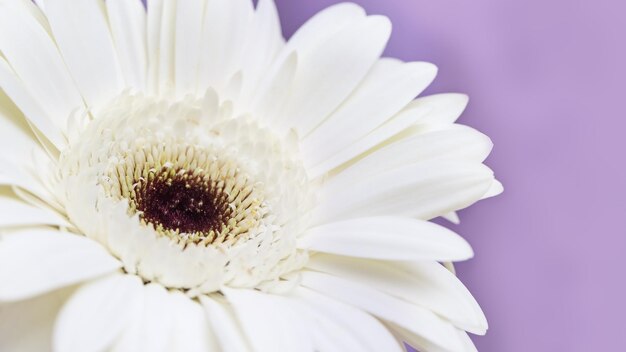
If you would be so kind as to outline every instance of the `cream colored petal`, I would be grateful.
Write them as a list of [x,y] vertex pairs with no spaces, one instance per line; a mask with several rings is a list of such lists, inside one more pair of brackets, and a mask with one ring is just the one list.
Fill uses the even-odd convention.
[[384,50],[391,31],[391,25],[387,17],[377,16],[370,16],[357,21],[340,30],[327,40],[317,45],[309,43],[300,47],[295,47],[294,51],[298,53],[299,62],[298,71],[295,78],[288,104],[276,123],[287,128],[295,128],[300,136],[304,136],[317,126],[345,100],[364,79],[367,73],[375,64]]
[[456,328],[450,323],[428,310],[381,292],[359,283],[318,272],[307,271],[302,273],[302,285],[323,294],[365,311],[385,321],[398,325],[420,336],[435,345],[452,350],[459,350],[463,344],[457,333]]
[[4,58],[0,57],[0,87],[23,113],[33,126],[39,130],[58,150],[62,150],[66,146],[67,141],[61,129],[53,123],[53,118],[44,109],[44,108],[27,89],[23,82],[19,78]]
[[45,4],[45,11],[57,44],[70,71],[83,97],[91,107],[98,107],[107,102],[122,91],[124,85],[124,80],[107,20],[104,0],[83,0],[78,2],[70,0],[47,0]]
[[298,320],[298,313],[287,299],[250,289],[223,289],[227,300],[231,303],[238,318],[255,351],[263,352],[286,351],[313,351],[310,329],[306,322]]
[[172,307],[174,317],[173,326],[173,344],[172,351],[178,351],[195,352],[220,351],[217,340],[209,324],[209,322],[202,305],[188,297],[178,290],[171,293],[168,302]]
[[41,296],[23,301],[10,303],[0,303],[0,351],[33,352],[52,351],[52,335],[55,321],[59,311],[63,305],[73,292],[75,288],[65,288],[60,290],[54,291]]
[[0,214],[3,214],[0,218],[0,228],[7,227],[14,227],[34,225],[53,225],[65,227],[70,227],[71,225],[60,215],[50,210],[27,204],[13,196],[8,196],[0,195]]
[[313,319],[319,322],[311,333],[314,337],[315,345],[318,351],[334,350],[341,351],[369,351],[373,352],[384,351],[404,351],[400,343],[398,343],[384,325],[374,317],[366,312],[330,298],[324,294],[303,288],[298,288],[297,297],[310,309],[307,313],[311,315]]
[[330,223],[309,229],[298,241],[298,246],[309,250],[340,255],[372,259],[399,261],[405,260],[418,261],[457,261],[469,259],[473,256],[473,252],[469,244],[460,236],[442,226],[426,221],[409,218],[395,217],[375,217],[359,218],[343,221]]
[[452,322],[457,327],[478,334],[485,334],[488,325],[484,314],[476,301],[458,278],[443,266],[435,262],[406,263],[375,261],[328,255],[314,255],[306,266],[312,269],[327,273],[359,283],[429,309]]
[[79,288],[62,308],[56,322],[54,332],[54,350],[67,352],[102,351],[107,350],[127,327],[133,312],[141,309],[141,304],[143,284],[139,277],[122,274],[115,274],[86,284]]
[[200,301],[206,312],[207,317],[210,322],[212,330],[216,336],[222,351],[242,351],[240,352],[252,351],[247,337],[241,328],[240,324],[229,303],[224,300],[223,297],[205,296],[201,296]]
[[0,301],[15,301],[27,299],[50,291],[94,278],[117,270],[122,265],[114,258],[99,244],[82,236],[60,232],[55,230],[37,229],[31,229],[9,234],[0,235]]
[[323,224],[334,221],[357,217],[389,215],[414,217],[426,220],[467,207],[481,199],[493,181],[493,172],[483,164],[462,161],[434,160],[384,171],[374,176],[361,179],[343,179],[342,182],[330,183],[323,186],[320,192],[320,201],[313,213],[313,224]]
[[116,50],[124,77],[126,84],[136,90],[141,92],[146,90],[147,78],[147,35],[146,12],[140,0],[106,0],[108,18]]
[[302,152],[306,156],[305,161],[312,166],[321,162],[365,136],[401,110],[428,86],[435,77],[437,69],[434,65],[423,62],[404,63],[394,59],[385,58],[378,61],[362,82],[341,106],[334,112],[318,127],[302,140]]
[[7,61],[22,83],[25,89],[45,112],[58,129],[66,129],[69,115],[76,110],[84,107],[82,99],[70,74],[53,40],[31,11],[23,6],[18,6],[15,2],[11,5],[0,4],[0,48]]
[[431,125],[436,123],[444,125],[450,125],[458,118],[464,109],[467,103],[467,96],[459,94],[438,94],[419,98],[410,103],[399,113],[379,127],[349,146],[316,165],[307,169],[311,177],[317,177],[322,175],[369,152],[374,148],[379,147],[390,140],[390,139],[414,125]]
[[112,352],[135,352],[139,351],[162,352],[166,352],[173,351],[174,341],[174,307],[171,303],[169,294],[167,290],[158,284],[149,284],[143,287],[142,308],[134,312],[129,319],[129,324],[112,348]]

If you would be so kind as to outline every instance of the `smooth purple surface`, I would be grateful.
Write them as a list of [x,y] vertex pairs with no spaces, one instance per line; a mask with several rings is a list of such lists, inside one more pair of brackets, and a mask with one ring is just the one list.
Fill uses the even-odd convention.
[[[622,0],[526,0],[514,1],[492,0],[356,0],[371,13],[388,15],[394,24],[394,32],[387,55],[407,60],[426,60],[438,65],[441,73],[429,93],[453,91],[467,92],[473,100],[461,121],[482,130],[494,140],[495,148],[489,163],[506,186],[505,195],[477,205],[461,213],[463,224],[456,229],[473,243],[477,258],[459,266],[460,275],[481,303],[490,321],[490,331],[486,337],[477,337],[475,341],[482,352],[534,352],[623,351],[626,338],[626,276],[622,259],[626,253],[626,172],[624,153],[626,149],[626,112],[622,107],[626,97],[626,3]],[[336,0],[277,0],[287,36],[308,18]]]

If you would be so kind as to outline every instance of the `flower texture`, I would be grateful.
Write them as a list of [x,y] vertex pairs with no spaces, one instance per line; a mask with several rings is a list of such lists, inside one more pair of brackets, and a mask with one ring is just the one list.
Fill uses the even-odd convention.
[[479,306],[453,273],[450,262],[471,258],[472,249],[459,235],[428,220],[442,216],[455,219],[455,212],[502,190],[484,161],[491,149],[490,139],[475,130],[455,123],[468,101],[462,94],[443,94],[415,99],[436,76],[436,66],[423,62],[408,63],[381,57],[392,28],[386,17],[368,15],[355,4],[334,5],[310,19],[288,42],[283,39],[274,1],[228,0],[151,0],[145,9],[140,0],[43,0],[0,0],[0,350],[5,351],[377,351],[403,351],[403,340],[423,351],[471,351],[475,349],[466,332],[483,334],[488,326]]

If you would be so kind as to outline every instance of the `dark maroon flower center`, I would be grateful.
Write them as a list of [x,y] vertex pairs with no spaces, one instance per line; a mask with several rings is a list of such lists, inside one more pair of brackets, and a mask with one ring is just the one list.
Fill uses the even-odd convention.
[[212,232],[219,233],[226,227],[231,217],[232,213],[228,200],[228,195],[224,193],[221,187],[217,187],[208,177],[192,175],[183,171],[164,170],[149,179],[136,184],[135,190],[136,195],[134,200],[143,220],[152,224],[157,228],[184,233],[208,233]]

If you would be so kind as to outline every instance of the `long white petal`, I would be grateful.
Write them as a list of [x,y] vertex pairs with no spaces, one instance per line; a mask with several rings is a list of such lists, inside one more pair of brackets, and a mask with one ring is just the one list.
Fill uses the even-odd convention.
[[383,51],[391,32],[391,25],[387,17],[377,16],[371,16],[357,21],[338,32],[326,41],[318,45],[305,46],[293,48],[298,53],[300,64],[296,77],[288,105],[279,120],[279,124],[295,128],[302,137],[307,134],[318,125],[346,99],[363,80],[368,72],[379,58]]
[[146,0],[147,14],[146,26],[147,46],[147,54],[148,68],[147,79],[148,91],[152,93],[158,93],[159,88],[159,68],[160,54],[159,50],[160,46],[161,28],[163,13],[164,0]]
[[315,224],[322,224],[334,221],[356,217],[388,215],[409,216],[427,220],[449,212],[464,208],[481,199],[493,181],[493,172],[484,165],[470,162],[450,161],[429,161],[390,170],[362,180],[344,180],[344,182],[330,184],[322,189],[320,202],[315,210],[313,220]]
[[66,146],[67,141],[60,128],[54,124],[52,118],[47,114],[43,108],[28,91],[21,80],[17,76],[5,59],[0,56],[0,86],[27,118],[57,149],[61,150]]
[[205,11],[202,32],[201,62],[199,73],[199,87],[201,91],[211,87],[223,88],[238,70],[244,53],[246,41],[253,24],[254,9],[250,0],[213,0],[208,2]]
[[[20,198],[29,202],[33,200],[32,204],[39,204],[43,201],[46,206],[50,206],[59,209],[58,202],[47,186],[42,183],[44,181],[36,177],[44,175],[35,175],[36,170],[31,169],[34,165],[22,165],[0,158],[0,165],[3,165],[0,169],[0,186],[19,187],[15,191]],[[25,194],[19,190],[22,189],[31,194]],[[39,199],[33,199],[33,196]]]
[[310,260],[306,267],[351,280],[429,309],[451,321],[456,327],[478,334],[484,334],[487,328],[487,321],[479,305],[458,278],[443,266],[434,262],[404,263],[393,263],[350,258],[328,255],[315,255]]
[[43,151],[36,137],[32,132],[31,127],[29,126],[25,117],[4,92],[0,92],[0,159],[9,160],[20,165],[30,162],[30,158],[34,150]]
[[313,351],[309,332],[305,324],[298,324],[298,315],[288,300],[279,296],[262,293],[251,289],[223,289],[224,294],[233,307],[255,351],[263,352],[286,351]]
[[282,34],[281,26],[276,5],[274,0],[260,0],[255,11],[253,23],[253,28],[249,33],[245,50],[242,59],[241,67],[243,68],[244,83],[241,103],[247,105],[256,95],[261,78],[266,75],[278,53],[282,50],[285,44]]
[[143,283],[139,277],[122,274],[114,274],[87,284],[81,287],[68,301],[62,309],[57,319],[54,334],[54,350],[71,352],[96,351],[106,351],[127,326],[134,311],[141,308],[140,303],[142,296]]
[[170,298],[168,304],[172,305],[172,309],[174,313],[173,327],[174,329],[172,351],[204,352],[220,350],[209,326],[208,319],[201,305],[178,291],[170,293]]
[[330,298],[320,293],[300,287],[297,292],[298,297],[312,310],[308,312],[321,322],[317,327],[321,332],[311,331],[317,343],[327,342],[327,349],[319,345],[315,346],[321,351],[330,350],[357,351],[403,351],[402,347],[394,338],[386,327],[374,317],[364,311]]
[[204,308],[211,325],[211,329],[215,332],[216,337],[223,351],[239,351],[244,352],[252,350],[249,345],[247,336],[244,333],[239,325],[238,321],[228,303],[221,298],[217,297],[201,296],[200,301]]
[[252,100],[252,109],[268,124],[273,125],[276,118],[283,109],[288,99],[298,65],[298,58],[296,53],[292,53],[283,63],[280,67],[269,73],[264,81],[260,84],[255,96]]
[[47,294],[23,301],[8,303],[0,303],[0,351],[39,352],[52,350],[52,338],[54,323],[58,313],[64,303],[73,292],[73,288],[64,288]]
[[[422,101],[422,105],[427,105],[430,109],[429,113],[418,121],[424,124],[440,124],[445,125],[454,123],[461,115],[467,106],[469,99],[467,95],[455,93],[446,93],[442,94],[438,94],[426,97]],[[406,112],[410,114],[412,109],[421,109],[421,106],[415,106]]]
[[112,348],[112,352],[134,352],[139,351],[162,352],[170,351],[174,342],[173,332],[174,326],[174,314],[169,295],[166,289],[157,284],[149,284],[143,287],[143,303],[138,311],[134,312],[130,320],[129,325]]
[[448,159],[483,162],[491,151],[493,144],[487,136],[469,127],[461,125],[452,125],[441,130],[422,132],[417,127],[414,134],[376,150],[355,164],[350,166],[336,175],[331,182],[342,182],[342,180],[351,180],[356,176],[363,178],[384,171],[427,160],[443,160]]
[[320,252],[349,256],[375,259],[399,261],[420,261],[424,260],[441,261],[457,261],[469,259],[473,256],[473,252],[469,244],[460,236],[442,226],[423,220],[399,217],[367,217],[326,224],[310,229],[298,241],[298,247]]
[[459,94],[438,94],[419,98],[410,103],[399,113],[384,124],[364,137],[315,166],[309,168],[308,172],[311,177],[316,177],[324,174],[360,156],[374,148],[383,144],[401,132],[416,124],[451,124],[457,119],[467,104],[467,96]]
[[370,313],[384,320],[402,327],[420,336],[434,344],[454,351],[459,350],[462,344],[453,325],[426,309],[399,299],[361,284],[322,273],[307,271],[302,273],[302,285]]
[[345,102],[319,127],[303,140],[303,153],[308,156],[305,160],[312,165],[322,162],[337,152],[363,137],[401,110],[428,86],[435,77],[437,70],[434,65],[423,62],[403,63],[393,59],[380,59],[368,74],[365,79]]
[[13,301],[26,299],[49,291],[100,276],[116,270],[122,265],[97,243],[84,237],[52,230],[32,229],[21,232],[8,234],[0,236],[0,301]]
[[3,214],[0,218],[0,228],[5,227],[9,227],[33,225],[54,225],[66,227],[70,227],[70,225],[66,219],[50,210],[37,207],[27,204],[12,197],[8,197],[0,195],[0,214]]
[[289,40],[285,49],[281,55],[282,60],[294,50],[302,51],[302,48],[313,47],[327,40],[337,33],[341,30],[365,17],[365,12],[363,8],[353,3],[342,3],[330,6],[316,14],[297,30]]
[[106,18],[104,2],[100,0],[83,0],[78,2],[70,0],[46,0],[45,11],[57,43],[61,51],[65,62],[69,67],[82,95],[90,106],[100,106],[118,94],[123,86],[123,78],[111,35]]
[[58,128],[66,128],[68,118],[73,111],[84,106],[80,95],[64,62],[53,40],[34,16],[24,9],[17,8],[1,3],[0,8],[0,49],[10,65],[19,77],[25,88],[52,120]]
[[125,78],[126,83],[135,90],[143,92],[146,88],[147,64],[147,46],[146,27],[147,17],[146,12],[140,0],[107,0],[106,3],[109,22],[121,68]]
[[196,92],[199,69],[201,61],[202,31],[203,17],[207,0],[177,0],[177,5],[175,35],[175,80],[176,90],[179,96]]
[[504,187],[501,182],[497,181],[499,180],[494,180],[491,185],[490,187],[485,194],[484,194],[482,199],[484,199],[494,197],[499,195],[504,192]]

